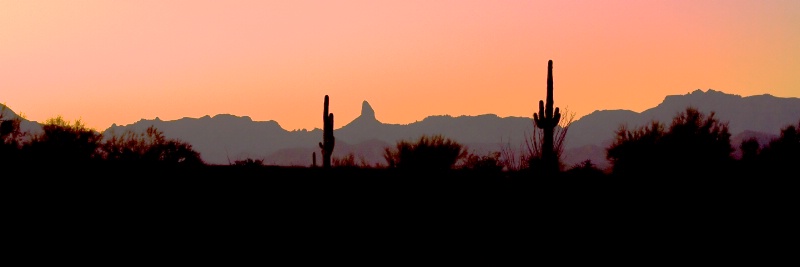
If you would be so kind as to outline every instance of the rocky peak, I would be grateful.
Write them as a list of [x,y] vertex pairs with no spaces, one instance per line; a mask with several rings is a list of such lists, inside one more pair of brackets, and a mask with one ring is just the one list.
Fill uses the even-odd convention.
[[365,100],[362,104],[361,114],[359,118],[371,120],[376,120],[375,113],[375,112],[369,103]]

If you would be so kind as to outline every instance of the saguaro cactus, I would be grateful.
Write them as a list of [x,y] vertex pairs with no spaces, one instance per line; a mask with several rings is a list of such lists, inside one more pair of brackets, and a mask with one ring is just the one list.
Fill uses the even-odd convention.
[[316,158],[316,152],[312,152],[312,165],[310,166],[314,167],[317,167]]
[[534,119],[535,125],[543,130],[543,139],[541,149],[542,160],[547,172],[554,172],[558,171],[558,156],[554,149],[554,129],[558,124],[561,118],[559,107],[554,110],[553,91],[552,60],[548,60],[547,90],[546,105],[543,101],[539,100],[539,112],[534,114]]
[[331,158],[332,152],[334,148],[335,143],[335,139],[333,133],[334,117],[333,113],[329,113],[329,96],[325,95],[324,101],[323,126],[323,142],[318,143],[321,150],[322,157],[323,163],[322,161],[323,168],[331,168]]

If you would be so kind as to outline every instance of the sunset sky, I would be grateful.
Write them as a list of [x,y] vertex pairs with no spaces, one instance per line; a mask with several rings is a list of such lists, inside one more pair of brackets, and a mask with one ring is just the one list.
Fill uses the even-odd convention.
[[405,124],[433,115],[481,115],[532,117],[539,100],[545,99],[547,60],[554,60],[555,104],[579,118],[596,110],[625,109],[639,112],[659,104],[665,96],[710,89],[743,96],[766,94],[782,97],[800,97],[800,1],[794,0],[514,1],[424,0],[308,1],[300,0],[278,1],[187,1],[153,0],[138,1],[78,0],[26,1],[0,0],[0,102],[29,119],[41,122],[59,115],[69,121],[79,120],[100,132],[115,123],[122,126],[144,119],[172,120],[222,114],[249,116],[255,121],[276,120],[285,130],[322,128],[323,95],[331,96],[330,110],[336,115],[335,129],[358,117],[364,99],[374,107],[378,121]]

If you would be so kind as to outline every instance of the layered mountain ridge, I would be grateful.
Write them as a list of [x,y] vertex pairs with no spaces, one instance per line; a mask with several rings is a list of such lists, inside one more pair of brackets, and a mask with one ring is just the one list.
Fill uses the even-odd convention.
[[[800,122],[800,98],[783,98],[766,94],[743,97],[710,89],[705,92],[699,89],[683,95],[668,95],[658,106],[639,112],[624,110],[597,110],[574,121],[569,127],[565,142],[564,161],[568,166],[588,159],[601,167],[609,166],[605,156],[605,149],[614,139],[616,130],[623,124],[630,128],[645,125],[654,120],[669,126],[673,117],[688,107],[694,107],[706,114],[713,112],[715,117],[724,122],[728,122],[734,148],[746,136],[767,140],[778,135],[783,127]],[[320,152],[317,143],[323,138],[321,129],[286,131],[275,121],[253,121],[250,117],[227,114],[163,121],[157,117],[150,120],[144,119],[128,125],[113,125],[102,132],[106,135],[129,130],[141,132],[151,125],[162,131],[166,137],[179,139],[189,143],[198,151],[206,162],[212,164],[228,164],[236,160],[249,158],[263,159],[265,164],[307,166],[312,163],[312,152]],[[410,124],[394,124],[382,123],[377,119],[375,110],[365,99],[360,116],[334,131],[336,143],[333,157],[342,157],[351,153],[360,161],[371,165],[385,163],[382,154],[384,148],[392,146],[399,140],[414,140],[423,135],[440,134],[466,145],[472,153],[483,154],[504,149],[524,150],[525,141],[534,130],[531,117],[502,117],[492,114],[464,116],[434,115]],[[42,127],[39,123],[23,120],[23,130],[35,131]],[[10,108],[4,108],[4,118],[12,118],[16,116]]]

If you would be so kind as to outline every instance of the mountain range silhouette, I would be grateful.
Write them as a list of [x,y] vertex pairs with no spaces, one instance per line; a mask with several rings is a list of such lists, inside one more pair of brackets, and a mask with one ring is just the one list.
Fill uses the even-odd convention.
[[[609,164],[605,157],[605,149],[614,139],[616,130],[625,123],[630,128],[641,126],[655,120],[668,125],[676,114],[691,106],[704,113],[715,112],[717,118],[729,125],[732,146],[736,148],[744,138],[755,137],[764,145],[769,139],[778,136],[782,127],[797,123],[800,118],[800,98],[791,97],[785,98],[766,94],[743,97],[709,89],[705,92],[699,89],[683,95],[668,95],[659,105],[641,112],[626,110],[597,110],[574,121],[570,126],[566,138],[563,161],[568,167],[589,159],[600,168],[607,168]],[[253,121],[250,117],[227,114],[163,121],[157,117],[150,120],[144,119],[128,125],[114,125],[104,130],[104,134],[122,133],[127,130],[142,132],[151,125],[163,131],[165,137],[177,139],[190,143],[207,163],[225,165],[244,159],[262,159],[265,165],[308,166],[312,164],[312,152],[318,152],[317,144],[322,138],[322,131],[319,127],[312,130],[285,130],[275,121]],[[385,163],[383,156],[383,148],[393,146],[398,140],[414,140],[422,135],[440,134],[466,145],[470,152],[480,155],[506,148],[516,150],[524,149],[524,141],[534,130],[532,117],[502,117],[492,114],[464,116],[434,115],[409,124],[390,124],[379,121],[375,110],[365,99],[359,116],[343,126],[334,130],[337,144],[332,157],[342,157],[352,153],[357,161],[372,165]],[[37,122],[22,119],[21,130],[35,132],[41,130],[41,125]],[[19,117],[9,108],[5,108],[5,118]]]

